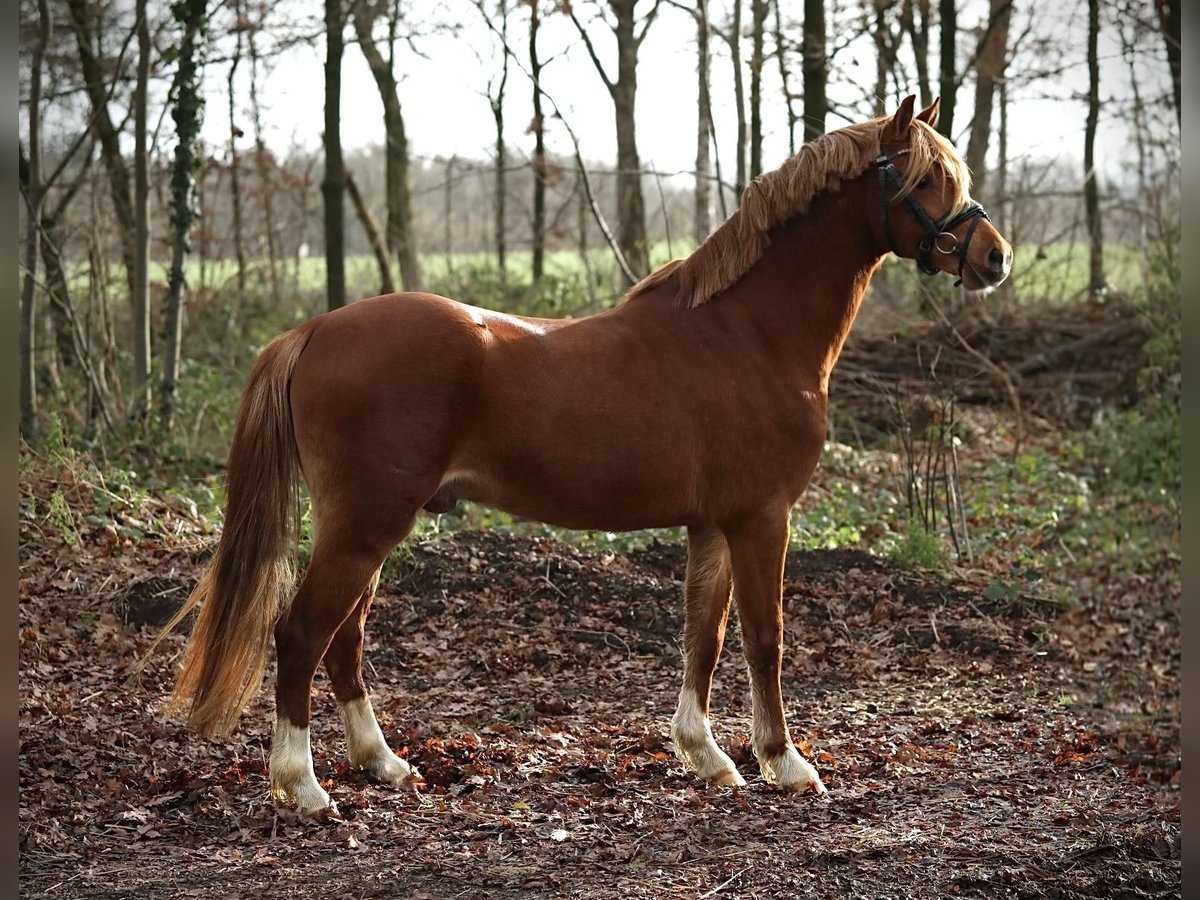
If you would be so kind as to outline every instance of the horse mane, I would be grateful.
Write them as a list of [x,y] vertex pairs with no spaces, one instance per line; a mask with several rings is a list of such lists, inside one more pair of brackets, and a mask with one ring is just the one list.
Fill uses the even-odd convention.
[[[778,168],[755,178],[744,190],[739,207],[688,257],[668,262],[631,287],[626,299],[632,299],[675,279],[677,300],[687,308],[699,307],[736,283],[762,256],[769,243],[769,231],[806,212],[813,198],[824,192],[837,190],[842,182],[862,175],[881,152],[881,136],[891,117],[882,117],[827,133],[806,144]],[[909,194],[934,165],[941,165],[958,188],[954,214],[969,203],[970,173],[950,142],[923,121],[912,119],[908,159],[898,198]]]

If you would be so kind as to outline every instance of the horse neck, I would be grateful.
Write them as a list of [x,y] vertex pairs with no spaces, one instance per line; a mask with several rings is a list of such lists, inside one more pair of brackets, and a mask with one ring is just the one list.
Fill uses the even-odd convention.
[[731,291],[742,296],[721,301],[753,319],[755,329],[774,346],[775,358],[788,361],[787,365],[801,368],[806,379],[814,379],[824,391],[830,373],[839,356],[870,281],[887,251],[879,236],[864,222],[861,185],[851,183],[838,192],[816,197],[806,213],[772,230],[766,253]]

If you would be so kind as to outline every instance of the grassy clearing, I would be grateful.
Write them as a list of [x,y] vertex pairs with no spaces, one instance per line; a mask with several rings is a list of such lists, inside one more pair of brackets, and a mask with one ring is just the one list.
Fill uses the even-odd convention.
[[[1016,246],[1013,281],[1016,300],[1067,303],[1083,299],[1087,290],[1089,263],[1087,244],[1065,243]],[[615,261],[607,248],[591,248],[586,263],[575,250],[554,250],[545,255],[545,273],[552,290],[561,283],[570,285],[575,296],[549,305],[563,307],[563,315],[616,302],[621,292],[621,281]],[[476,291],[472,287],[500,281],[493,253],[422,254],[423,273],[428,287],[471,302],[474,294],[481,293],[484,300],[500,300],[490,290]],[[302,301],[311,315],[324,309],[326,262],[322,256],[279,260],[277,270],[281,293]],[[1112,289],[1124,295],[1134,294],[1144,282],[1146,250],[1138,246],[1113,244],[1105,246],[1106,273]],[[193,260],[187,262],[186,274],[193,291],[230,297],[236,283],[236,264],[233,259]],[[378,294],[378,268],[370,254],[349,256],[346,260],[347,293],[352,300]],[[511,251],[507,257],[505,280],[519,299],[531,283],[532,257],[528,251]],[[671,246],[659,241],[650,250],[652,268],[694,250],[689,242],[676,240]],[[269,266],[263,259],[248,264],[248,281],[254,293],[265,293],[269,286]],[[88,273],[83,266],[74,272],[76,294],[85,295]],[[151,270],[151,281],[166,286],[167,270],[163,263],[154,263]],[[114,289],[119,289],[123,276],[119,263],[113,263],[109,271]]]

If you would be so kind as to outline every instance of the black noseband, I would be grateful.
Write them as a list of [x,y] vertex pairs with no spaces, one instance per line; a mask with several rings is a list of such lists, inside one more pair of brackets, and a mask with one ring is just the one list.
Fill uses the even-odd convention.
[[[933,275],[941,271],[932,264],[931,254],[935,250],[941,254],[958,256],[958,280],[955,285],[961,284],[969,246],[980,220],[990,218],[982,205],[973,201],[963,210],[938,222],[934,220],[910,193],[901,198],[924,231],[924,238],[919,242],[916,262],[922,272]],[[890,233],[889,210],[891,198],[901,190],[902,181],[893,163],[896,158],[910,152],[906,149],[877,157],[872,164],[879,172],[883,228],[889,244],[894,248],[895,244]],[[961,246],[952,230],[969,219],[971,223]]]

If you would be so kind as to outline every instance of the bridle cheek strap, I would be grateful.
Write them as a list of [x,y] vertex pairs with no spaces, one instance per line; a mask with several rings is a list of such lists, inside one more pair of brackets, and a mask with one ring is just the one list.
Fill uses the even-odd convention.
[[[932,262],[933,250],[945,255],[958,255],[958,262],[956,287],[961,284],[970,244],[980,220],[989,218],[984,206],[972,200],[964,210],[939,222],[934,220],[911,194],[907,194],[901,199],[920,225],[924,235],[918,246],[916,261],[919,269],[926,274],[935,275],[940,271]],[[901,190],[902,182],[893,162],[897,158],[910,152],[906,149],[877,157],[872,164],[879,172],[881,215],[885,235],[890,247],[894,249],[895,243],[890,231],[889,208],[892,200]],[[961,245],[952,230],[970,219],[970,225]]]

